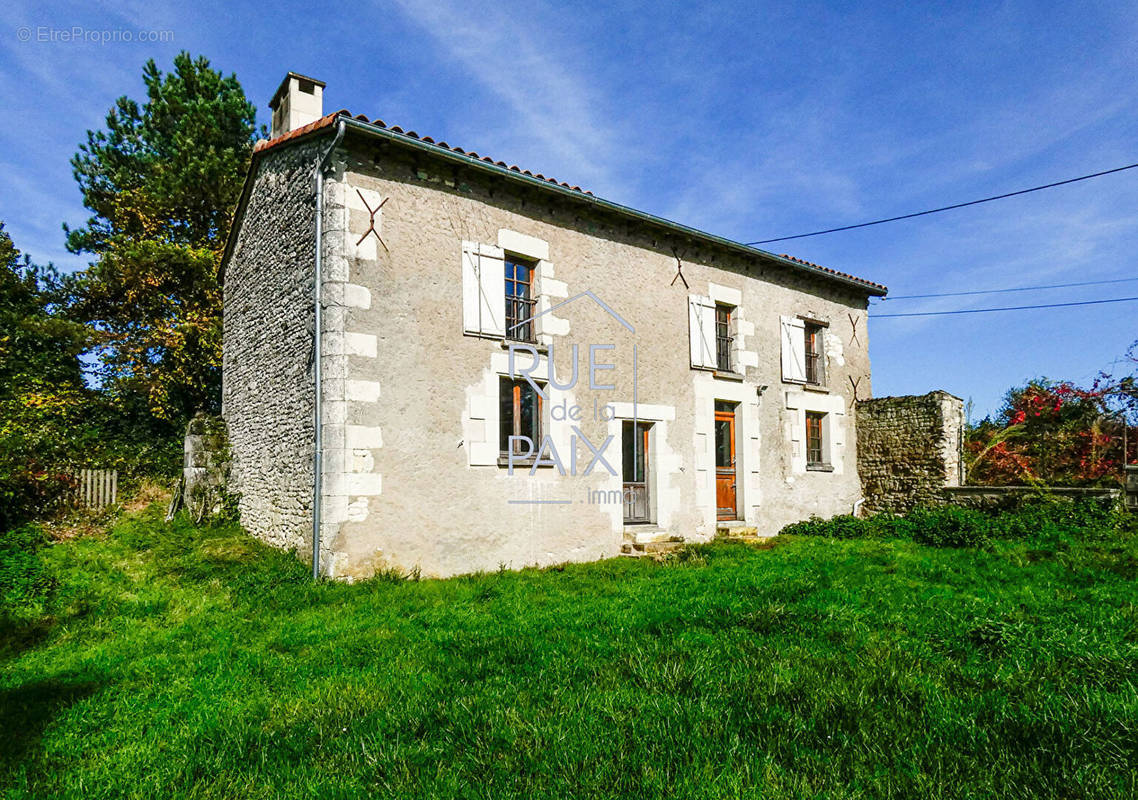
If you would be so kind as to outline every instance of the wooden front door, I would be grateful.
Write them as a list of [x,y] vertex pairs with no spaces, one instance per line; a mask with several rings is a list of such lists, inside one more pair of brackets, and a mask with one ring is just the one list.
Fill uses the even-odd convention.
[[722,520],[734,520],[738,518],[737,507],[737,487],[735,419],[735,405],[717,400],[715,407],[715,451],[716,475],[717,519]]

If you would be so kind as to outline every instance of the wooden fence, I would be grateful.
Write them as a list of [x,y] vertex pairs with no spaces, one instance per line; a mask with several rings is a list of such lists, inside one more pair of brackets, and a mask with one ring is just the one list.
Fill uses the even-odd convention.
[[79,469],[72,474],[77,485],[63,498],[66,504],[75,507],[99,510],[116,503],[118,488],[118,471],[105,469]]

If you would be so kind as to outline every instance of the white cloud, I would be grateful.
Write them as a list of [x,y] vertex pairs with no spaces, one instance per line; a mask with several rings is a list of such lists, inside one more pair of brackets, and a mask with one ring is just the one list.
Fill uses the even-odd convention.
[[525,134],[537,139],[566,172],[557,178],[589,188],[611,187],[615,180],[611,167],[619,149],[618,136],[599,110],[600,100],[583,75],[572,68],[573,59],[558,56],[554,32],[534,20],[535,10],[514,14],[499,6],[480,6],[446,0],[394,0],[406,15],[428,32],[483,88],[502,99],[510,113],[502,117],[523,128]]

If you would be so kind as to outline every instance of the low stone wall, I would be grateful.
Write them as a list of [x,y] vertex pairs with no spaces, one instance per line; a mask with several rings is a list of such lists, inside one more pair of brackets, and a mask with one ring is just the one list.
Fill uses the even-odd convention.
[[1049,487],[1044,490],[1029,486],[956,486],[943,489],[941,493],[941,502],[949,504],[989,511],[1014,509],[1027,499],[1041,495],[1069,500],[1090,499],[1117,499],[1121,493],[1119,489],[1091,487]]
[[875,398],[858,402],[856,408],[857,442],[857,462],[865,503],[864,507],[867,512],[889,511],[904,513],[917,506],[944,502],[943,489],[962,483],[962,450],[964,422],[963,400],[938,389],[925,395]]
[[1014,509],[1027,499],[1040,494],[1072,500],[1087,498],[1119,498],[1125,490],[1126,506],[1138,513],[1138,465],[1126,466],[1125,488],[1049,487],[1043,490],[1030,486],[963,486],[963,440],[965,423],[962,400],[939,389],[926,395],[875,398],[858,402],[856,410],[858,452],[857,459],[866,512],[906,513],[918,506],[949,504],[987,510]]

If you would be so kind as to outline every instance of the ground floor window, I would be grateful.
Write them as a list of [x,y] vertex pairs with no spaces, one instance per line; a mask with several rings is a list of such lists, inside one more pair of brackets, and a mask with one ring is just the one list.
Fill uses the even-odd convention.
[[824,450],[823,435],[823,423],[826,415],[824,413],[807,411],[805,415],[806,423],[806,455],[807,467],[823,467],[828,465]]
[[510,451],[511,442],[510,437],[527,437],[532,445],[520,440],[513,440],[513,452],[517,454],[525,453],[531,449],[535,453],[541,445],[541,423],[542,403],[540,394],[526,379],[516,380],[503,376],[500,380],[500,452],[506,456]]
[[622,425],[622,441],[624,522],[650,522],[648,467],[648,451],[650,423],[624,421]]

